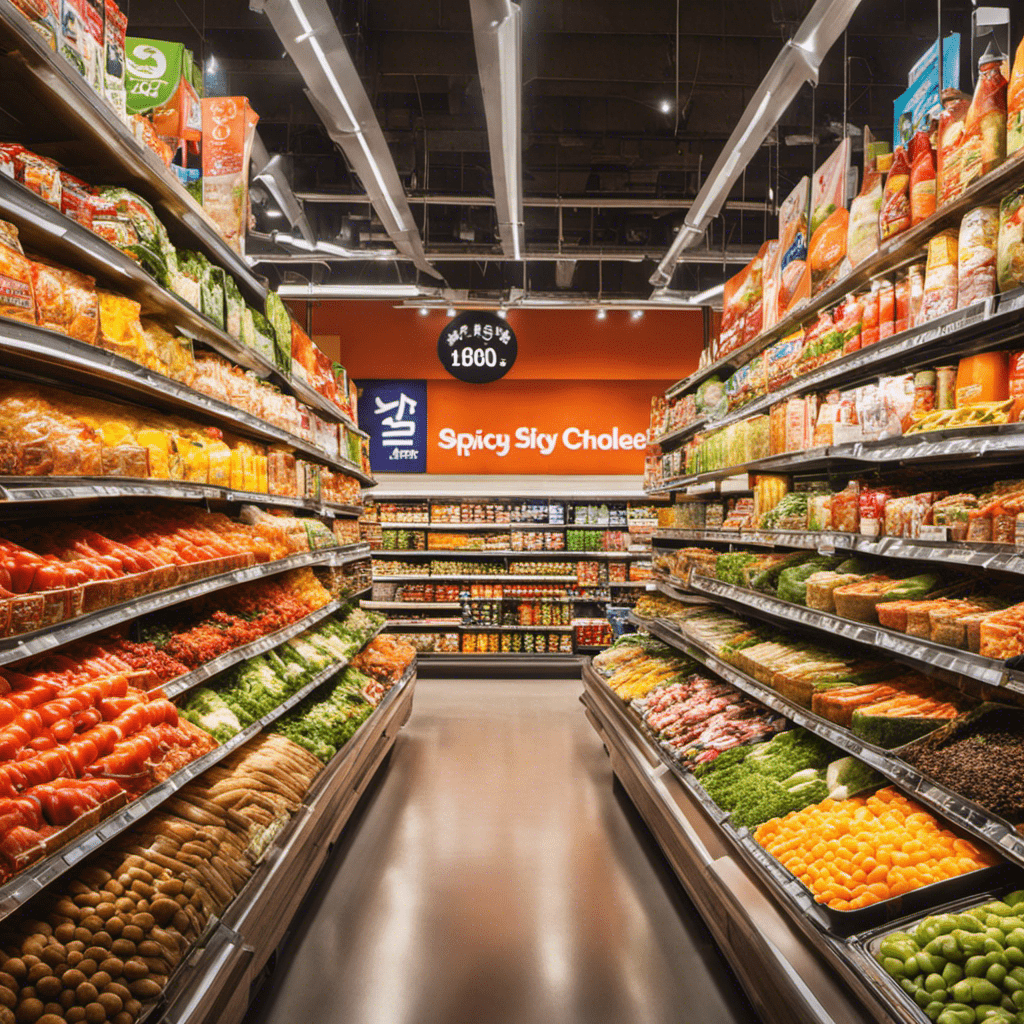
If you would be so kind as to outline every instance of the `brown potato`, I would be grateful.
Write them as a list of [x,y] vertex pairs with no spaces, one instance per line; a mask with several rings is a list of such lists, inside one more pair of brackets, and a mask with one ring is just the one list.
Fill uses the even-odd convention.
[[113,980],[109,974],[103,971],[96,971],[89,980],[100,992],[104,991],[107,985]]
[[124,894],[124,886],[115,879],[112,879],[103,886],[103,890],[116,898]]
[[18,1001],[17,990],[13,990],[5,987],[0,987],[0,1005],[12,1009],[17,1005]]
[[61,978],[52,975],[41,979],[37,982],[36,987],[39,997],[47,1001],[51,1001],[57,999],[65,987]]
[[74,936],[74,940],[82,942],[88,945],[92,943],[92,931],[80,925],[75,929]]
[[86,1024],[103,1024],[107,1019],[107,1014],[105,1009],[98,1001],[87,1004],[85,1008],[86,1012]]
[[162,991],[162,986],[158,983],[148,978],[135,980],[128,986],[133,995],[140,1000],[157,998]]
[[62,1011],[58,1013],[53,1011],[53,1009],[44,1007],[47,1011],[38,1019],[37,1024],[65,1024],[65,1019],[62,1008],[57,1006],[55,1010]]
[[103,921],[107,921],[116,915],[116,909],[113,901],[102,903],[95,908],[95,916],[100,917]]
[[85,983],[88,979],[84,972],[76,968],[69,968],[63,975],[61,980],[65,988],[72,989],[76,989],[80,984]]
[[6,972],[0,972],[0,987],[5,987],[16,992],[19,986],[18,984],[12,975]]
[[81,961],[78,966],[78,970],[85,975],[86,979],[90,978],[93,973],[98,969],[98,965],[94,959],[86,958]]
[[66,944],[66,949],[70,955],[70,953],[84,953],[85,945],[81,940],[74,939]]
[[65,988],[58,997],[58,1001],[62,1007],[66,1010],[75,1004],[75,997],[74,990]]
[[106,994],[116,995],[123,1003],[127,1003],[132,997],[130,992],[126,986],[117,982],[114,982],[107,986]]
[[141,1002],[133,997],[132,999],[126,1000],[124,1009],[134,1017],[137,1017],[141,1011],[142,1007]]
[[97,940],[101,936],[108,935],[113,940],[121,935],[125,922],[120,916],[115,916],[106,922],[106,927],[104,932],[97,933]]
[[134,1024],[135,1018],[129,1013],[123,1011],[110,1018],[112,1024]]
[[65,1018],[68,1024],[80,1024],[85,1021],[85,1011],[84,1007],[75,1005],[69,1008],[65,1014]]
[[84,958],[84,954],[78,950],[72,950],[67,953],[66,961],[69,967],[77,967]]
[[98,1001],[104,1008],[107,1014],[108,1018],[113,1016],[122,1011],[123,1005],[123,1000],[114,993],[107,992],[100,995]]
[[79,1004],[84,1006],[91,1002],[93,1002],[97,999],[99,994],[97,988],[89,982],[84,982],[77,986],[75,990],[76,1000]]
[[145,933],[140,926],[136,925],[133,918],[132,923],[126,923],[123,928],[121,937],[135,943],[142,941],[145,937]]
[[53,975],[51,967],[45,963],[41,962],[30,969],[26,979],[30,985],[35,985],[42,979]]
[[43,1003],[36,998],[29,998],[21,1001],[15,1010],[15,1018],[18,1024],[34,1024],[41,1017],[43,1009]]
[[100,963],[100,971],[107,973],[113,979],[121,976],[123,972],[124,962],[120,959],[116,957],[110,957]]
[[123,971],[123,975],[130,982],[138,980],[147,977],[150,972],[148,966],[141,960],[133,957],[125,961]]
[[156,924],[154,916],[147,912],[141,912],[133,915],[132,924],[146,932]]
[[75,905],[81,908],[88,907],[94,907],[102,902],[102,898],[94,889],[87,892],[74,896],[73,901]]
[[135,943],[123,937],[113,941],[110,952],[110,954],[119,958],[124,959],[135,954],[136,948]]
[[0,1024],[16,1024],[16,1019],[13,1010],[5,1006],[0,1006]]
[[37,964],[41,963],[41,959],[37,955],[31,954],[24,954],[21,959],[27,971]]
[[75,925],[71,923],[65,923],[59,925],[55,931],[56,938],[63,943],[73,940],[74,937]]

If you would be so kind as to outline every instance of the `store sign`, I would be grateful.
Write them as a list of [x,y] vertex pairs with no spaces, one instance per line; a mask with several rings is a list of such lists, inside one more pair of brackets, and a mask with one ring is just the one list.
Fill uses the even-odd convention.
[[357,381],[359,423],[370,435],[370,459],[373,472],[387,472],[424,473],[427,468],[427,387],[424,381],[372,381]]
[[[914,66],[908,77],[909,88],[894,103],[894,145],[907,147],[916,130],[927,130],[931,118],[941,112],[939,88],[938,45],[937,40]],[[943,59],[942,82],[943,89],[959,87],[960,54],[960,33],[953,33],[943,40]]]
[[470,383],[491,383],[504,377],[515,363],[518,351],[516,336],[505,320],[492,313],[480,311],[469,311],[458,316],[444,328],[438,342],[438,356],[446,371],[458,380]]

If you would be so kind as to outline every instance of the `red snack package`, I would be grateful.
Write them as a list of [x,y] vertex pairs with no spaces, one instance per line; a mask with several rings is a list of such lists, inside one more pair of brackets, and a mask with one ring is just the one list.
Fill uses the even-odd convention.
[[863,296],[863,317],[860,343],[861,349],[879,341],[879,289],[873,285],[869,292]]
[[38,195],[47,203],[57,209],[61,210],[61,183],[59,166],[56,162],[32,153],[19,144],[1,144],[0,151],[13,163],[16,180]]
[[61,189],[61,211],[66,216],[90,230],[93,230],[93,218],[90,188],[86,183],[64,171],[60,171]]
[[895,292],[894,285],[889,281],[881,281],[879,287],[879,296],[878,335],[880,340],[891,336],[895,330]]
[[910,284],[908,274],[904,271],[897,275],[895,286],[895,314],[894,333],[899,333],[908,329],[910,322]]
[[31,324],[36,324],[36,315],[32,271],[32,263],[23,254],[7,245],[0,243],[0,317],[16,320]]
[[911,170],[910,183],[911,224],[916,225],[935,212],[936,206],[936,181],[935,156],[931,146],[929,135],[926,131],[918,131],[911,140],[910,147]]
[[888,174],[883,192],[882,206],[879,216],[879,236],[882,242],[902,232],[911,226],[911,210],[909,189],[911,168],[903,146],[896,146],[893,162]]

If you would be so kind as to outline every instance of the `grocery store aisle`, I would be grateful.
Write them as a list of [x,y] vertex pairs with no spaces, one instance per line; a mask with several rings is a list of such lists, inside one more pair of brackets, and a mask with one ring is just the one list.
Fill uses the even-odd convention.
[[757,1020],[701,921],[676,884],[628,799],[614,791],[608,760],[578,701],[580,681],[427,680],[418,682],[413,714],[362,814],[353,819],[325,875],[302,909],[291,941],[249,1015],[247,1024],[600,1024],[753,1024]]

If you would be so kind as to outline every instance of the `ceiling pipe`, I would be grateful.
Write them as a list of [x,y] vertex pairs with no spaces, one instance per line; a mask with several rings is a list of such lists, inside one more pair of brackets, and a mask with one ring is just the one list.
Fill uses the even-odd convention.
[[[569,197],[541,196],[524,198],[523,204],[525,208],[586,209],[676,210],[688,210],[694,205],[695,199],[665,199],[641,197]],[[495,198],[486,196],[468,196],[435,194],[426,196],[414,195],[406,197],[410,203],[432,206],[491,207],[495,205]],[[303,202],[322,204],[364,204],[369,201],[366,195],[300,191],[295,193],[297,198]],[[750,212],[762,212],[775,208],[761,201],[726,201],[724,208],[728,210]]]
[[270,156],[261,138],[257,132],[253,143],[251,159],[251,176],[253,180],[260,181],[273,198],[293,229],[298,230],[303,239],[309,244],[315,243],[315,237],[304,211],[292,189],[286,169],[284,158],[280,155]]
[[520,260],[525,241],[523,198],[522,149],[522,21],[520,7],[509,0],[470,0],[475,47],[487,125],[499,236],[504,255]]
[[324,0],[250,0],[250,9],[264,12],[307,85],[306,94],[332,140],[343,152],[366,190],[368,198],[396,247],[422,271],[436,277],[441,277],[425,258],[422,241],[392,157],[368,96],[333,16]]
[[821,62],[833,44],[846,28],[860,0],[817,0],[794,36],[786,43],[751,99],[694,202],[675,240],[649,281],[656,289],[670,285],[678,258],[687,249],[702,241],[711,222],[720,212],[733,185],[806,82],[816,83]]

